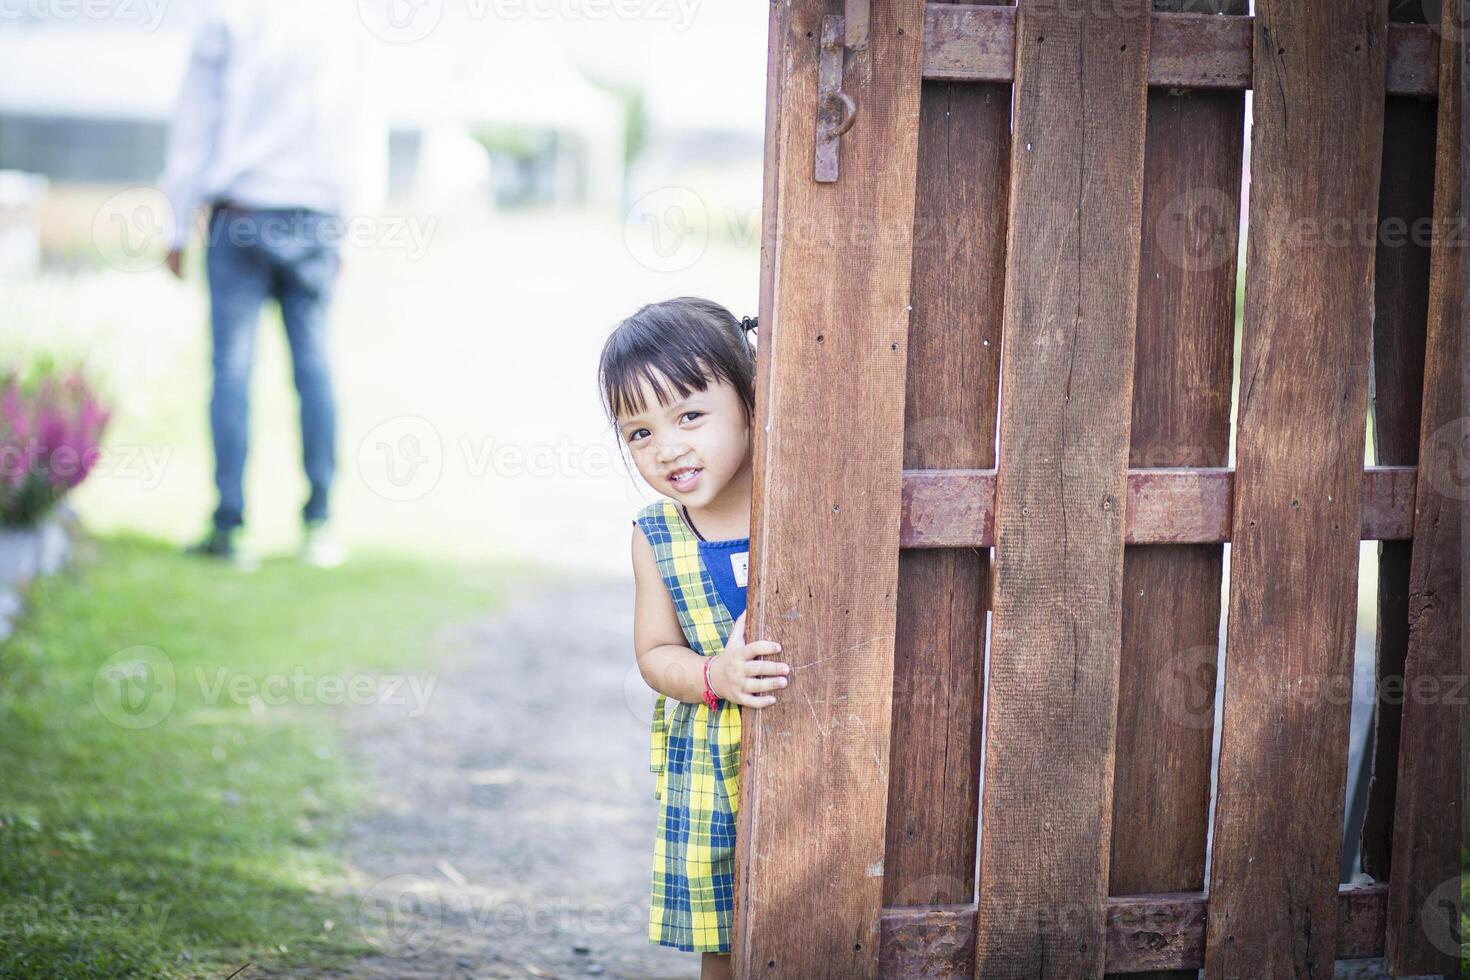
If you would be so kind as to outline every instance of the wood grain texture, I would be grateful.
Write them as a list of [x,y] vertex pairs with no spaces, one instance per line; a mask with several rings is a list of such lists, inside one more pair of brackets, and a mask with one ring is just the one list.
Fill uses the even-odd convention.
[[1205,971],[1211,977],[1328,979],[1333,971],[1350,700],[1327,695],[1351,680],[1360,517],[1372,298],[1373,238],[1339,233],[1344,221],[1374,227],[1380,174],[1387,17],[1385,0],[1348,0],[1327,6],[1258,0],[1255,8],[1252,159],[1222,734],[1213,846]]
[[[1224,466],[1228,464],[1244,105],[1240,92],[1152,88],[1149,95],[1130,453],[1130,466]],[[1223,546],[1210,544],[1185,546],[1132,546],[1124,552],[1122,629],[1109,891],[1114,896],[1203,890],[1209,811],[1216,670],[1219,641]],[[1155,10],[1189,7],[1202,15],[1248,13],[1247,0],[1219,0],[1202,11],[1194,0],[1155,0]],[[1158,970],[1129,975],[1149,980],[1194,980],[1195,972]]]
[[[1203,892],[1110,897],[1107,901],[1107,968],[1111,974],[1136,978],[1152,971],[1187,971],[1195,975],[1203,963],[1208,899]],[[884,908],[882,918],[881,975],[886,978],[944,978],[973,976],[976,911],[973,905],[938,905],[925,907]],[[1358,959],[1383,956],[1388,885],[1340,885],[1336,897],[1337,959]]]
[[[1233,469],[1200,467],[1154,467],[1128,470],[1124,528],[1125,544],[1190,544],[1219,543],[1231,540]],[[903,475],[903,501],[899,535],[904,549],[990,547],[994,544],[995,470],[944,469],[940,470],[906,470]],[[1363,540],[1408,541],[1412,536],[1416,473],[1414,466],[1375,466],[1364,469],[1359,537]]]
[[[1423,477],[1419,482],[1407,601],[1408,636],[1398,762],[1398,789],[1393,827],[1386,950],[1389,970],[1396,975],[1446,973],[1457,969],[1461,894],[1458,845],[1465,766],[1457,731],[1466,675],[1462,665],[1461,594],[1465,555],[1461,551],[1465,507],[1470,495],[1465,452],[1470,423],[1462,412],[1462,379],[1465,325],[1459,252],[1464,251],[1460,145],[1463,108],[1459,58],[1442,61],[1433,209],[1437,229],[1458,229],[1458,234],[1437,235],[1432,246],[1419,458]],[[1457,5],[1445,4],[1444,36],[1456,39],[1464,29]]]
[[741,977],[873,977],[877,976],[891,720],[905,375],[923,30],[922,1],[874,5],[868,47],[847,56],[844,89],[859,105],[854,126],[842,139],[839,180],[819,185],[813,178],[817,50],[824,4],[810,0],[773,2],[768,71],[781,94],[767,132],[777,185],[762,219],[776,226],[763,274],[755,452],[749,632],[782,643],[792,679],[777,705],[743,712],[742,797],[738,816],[734,970]]
[[[1010,135],[1010,87],[983,83],[925,82],[921,92],[903,460],[905,469],[994,467]],[[883,903],[888,906],[973,902],[976,861],[984,653],[990,560],[987,550],[967,548],[908,550],[900,552],[894,682],[894,701]]]
[[[1198,12],[1208,4],[1196,2],[1191,12],[1158,11],[1153,15],[1148,84],[1155,87],[1245,90],[1251,87],[1253,70],[1252,17]],[[1016,7],[931,4],[927,15],[924,77],[929,80],[1010,82],[1014,76]],[[1394,23],[1388,28],[1385,86],[1388,95],[1436,96],[1438,41],[1434,31],[1426,24]]]
[[976,945],[976,977],[1099,978],[1103,973],[1129,417],[1137,294],[1150,17],[1146,5],[1097,5],[1074,9],[1023,0],[1017,14],[1015,106],[1002,355],[1000,442],[995,511],[996,548]]
[[[1465,119],[1470,107],[1470,40],[1460,36],[1458,50],[1460,103],[1457,115],[1460,152],[1460,195],[1462,218],[1470,196],[1470,120]],[[1470,646],[1464,638],[1470,635],[1470,576],[1463,575],[1470,562],[1470,517],[1462,506],[1460,514],[1461,527],[1460,658],[1461,676],[1470,678]],[[1464,291],[1470,279],[1470,243],[1461,246],[1459,260],[1461,300],[1458,312],[1462,345],[1470,326],[1470,310],[1465,301]],[[1459,384],[1460,418],[1470,420],[1470,360],[1462,347],[1459,360]],[[1461,768],[1462,775],[1470,764],[1470,697],[1461,699],[1460,722]],[[1470,776],[1462,777],[1461,802],[1461,848],[1470,852]],[[1467,27],[1463,19],[1455,22],[1462,36]]]
[[[1380,179],[1379,236],[1375,259],[1375,292],[1370,400],[1374,461],[1380,465],[1417,465],[1429,286],[1430,247],[1425,229],[1432,218],[1435,163],[1436,103],[1424,99],[1390,95],[1385,99],[1383,172]],[[1381,695],[1401,683],[1408,639],[1409,541],[1383,542],[1378,548],[1377,619],[1375,659],[1376,692],[1370,751],[1362,757],[1371,780],[1350,772],[1349,825],[1360,823],[1361,870],[1380,880],[1388,879],[1402,702]],[[1390,4],[1390,23],[1409,17],[1422,22],[1423,8],[1416,4]],[[1344,855],[1344,876],[1351,875],[1350,852]]]

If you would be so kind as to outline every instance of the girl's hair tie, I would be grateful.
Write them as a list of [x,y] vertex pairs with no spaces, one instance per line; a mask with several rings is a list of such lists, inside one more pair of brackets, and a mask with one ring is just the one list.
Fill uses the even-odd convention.
[[755,331],[758,335],[758,317],[744,316],[741,320],[741,325],[744,331],[749,332]]

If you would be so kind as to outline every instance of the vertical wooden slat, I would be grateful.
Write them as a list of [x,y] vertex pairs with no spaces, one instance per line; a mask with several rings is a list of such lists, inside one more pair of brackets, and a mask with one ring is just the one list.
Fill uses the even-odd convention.
[[[1466,202],[1470,202],[1470,121],[1465,118],[1470,109],[1470,41],[1462,37],[1455,43],[1445,45],[1446,53],[1459,49],[1459,110],[1456,116],[1459,140],[1461,221],[1465,220]],[[1470,520],[1462,501],[1461,519],[1460,648],[1461,677],[1470,678],[1470,645],[1464,641],[1470,635],[1470,577],[1463,573],[1470,562]],[[1470,853],[1470,775],[1464,775],[1470,766],[1470,697],[1460,699],[1461,789],[1461,849]],[[1470,322],[1470,312],[1465,301],[1465,284],[1470,281],[1470,243],[1460,246],[1460,303],[1458,312],[1462,345]],[[1460,419],[1470,419],[1470,361],[1462,346],[1459,359],[1460,379],[1459,383]],[[1461,34],[1468,28],[1462,16],[1454,21]]]
[[1079,9],[1023,0],[1017,15],[1015,107],[1003,336],[994,587],[976,948],[976,977],[1100,977],[1103,971],[1123,554],[1123,526],[1138,273],[1150,16],[1147,4],[1082,5]]
[[[1153,88],[1149,98],[1130,461],[1132,467],[1228,466],[1244,106],[1243,92]],[[1117,746],[1110,870],[1110,895],[1203,891],[1208,823],[1216,669],[1221,608],[1222,545],[1132,546],[1125,549]],[[1154,0],[1154,10],[1241,15],[1248,13],[1247,0],[1217,0],[1202,10],[1194,0]],[[1144,980],[1194,980],[1197,970],[1129,974]]]
[[[1457,115],[1460,134],[1460,221],[1466,220],[1466,207],[1470,200],[1470,119],[1465,119],[1470,110],[1470,40],[1460,37],[1460,111]],[[1460,517],[1460,676],[1470,678],[1470,646],[1464,638],[1470,635],[1470,577],[1463,571],[1470,562],[1470,516],[1461,500]],[[1470,852],[1470,774],[1465,769],[1470,766],[1470,698],[1460,698],[1460,850]],[[1460,244],[1460,331],[1461,345],[1470,326],[1470,313],[1467,309],[1463,291],[1470,280],[1470,244]],[[1470,420],[1470,358],[1461,346],[1460,355],[1460,418]],[[1468,28],[1463,17],[1454,22],[1461,34]]]
[[[1383,156],[1379,198],[1379,236],[1375,260],[1375,290],[1370,403],[1374,434],[1374,458],[1378,465],[1416,465],[1422,394],[1430,255],[1425,225],[1432,215],[1435,159],[1436,102],[1391,94],[1385,98]],[[1362,759],[1372,778],[1365,787],[1358,773],[1348,774],[1356,782],[1349,800],[1349,826],[1361,814],[1362,870],[1382,881],[1388,877],[1396,778],[1401,702],[1393,693],[1401,683],[1408,638],[1409,541],[1379,543],[1374,714],[1370,747]],[[1389,22],[1423,22],[1422,4],[1390,0]],[[1344,872],[1349,872],[1350,853],[1344,853]]]
[[[1010,84],[924,82],[921,95],[903,468],[994,468],[1010,131]],[[900,551],[892,740],[884,895],[885,906],[967,903],[974,900],[985,626],[990,561],[987,549],[956,548]]]
[[1205,963],[1206,976],[1328,978],[1332,976],[1350,700],[1333,695],[1351,679],[1372,300],[1373,239],[1345,229],[1374,226],[1380,169],[1387,19],[1385,0],[1344,0],[1329,5],[1256,0],[1254,21],[1252,161],[1224,698]]
[[[1433,207],[1437,234],[1432,247],[1420,451],[1408,599],[1408,641],[1398,762],[1398,791],[1394,823],[1385,947],[1389,971],[1395,975],[1447,974],[1456,969],[1460,894],[1458,843],[1465,765],[1456,731],[1465,690],[1461,654],[1462,521],[1468,495],[1464,454],[1467,429],[1460,391],[1465,325],[1459,252],[1464,252],[1460,146],[1461,104],[1460,59],[1451,55],[1441,59],[1437,152]],[[1444,4],[1444,38],[1457,39],[1462,28],[1457,4]]]
[[737,828],[734,966],[739,977],[873,977],[877,975],[888,775],[908,312],[923,35],[922,0],[876,5],[867,48],[847,55],[844,89],[858,104],[855,125],[842,139],[839,180],[819,185],[813,178],[817,50],[824,4],[815,0],[781,0],[773,4],[768,69],[781,93],[773,129],[776,189],[763,220],[774,223],[774,251],[764,268],[755,449],[750,635],[778,640],[792,669],[791,684],[771,708],[743,711],[742,796]]

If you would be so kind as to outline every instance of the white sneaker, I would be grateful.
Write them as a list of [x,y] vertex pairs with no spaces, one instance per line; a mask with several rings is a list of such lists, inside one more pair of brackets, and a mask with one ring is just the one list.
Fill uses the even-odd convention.
[[330,568],[342,564],[346,557],[346,551],[327,522],[320,522],[306,525],[299,557],[303,563],[317,567]]

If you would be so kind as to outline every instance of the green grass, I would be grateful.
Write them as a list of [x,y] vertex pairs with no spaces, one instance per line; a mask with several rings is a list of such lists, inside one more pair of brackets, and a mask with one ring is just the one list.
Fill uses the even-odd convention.
[[[499,566],[448,565],[368,555],[328,572],[276,560],[251,576],[183,557],[172,546],[137,537],[106,538],[72,572],[37,582],[22,626],[0,652],[0,976],[222,976],[244,964],[330,963],[365,950],[352,905],[340,895],[343,869],[333,856],[347,817],[361,802],[361,777],[345,756],[338,711],[321,703],[336,696],[329,687],[257,688],[270,675],[349,678],[381,668],[432,677],[435,627],[494,609],[501,584],[530,570]],[[143,713],[118,713],[120,682],[101,665],[140,659],[172,665],[174,698],[147,702]]]
[[1470,980],[1470,850],[1461,848],[1460,934],[1461,946],[1460,968],[1462,980]]

